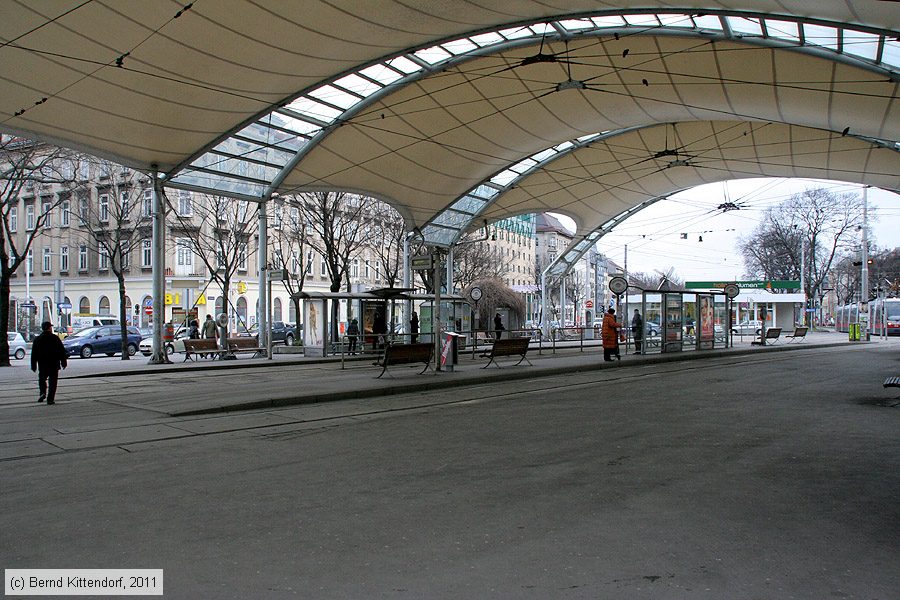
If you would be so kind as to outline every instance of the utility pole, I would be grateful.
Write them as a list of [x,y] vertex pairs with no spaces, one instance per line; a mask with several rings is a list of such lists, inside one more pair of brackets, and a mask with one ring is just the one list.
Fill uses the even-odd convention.
[[807,316],[808,300],[806,286],[806,269],[805,265],[806,245],[806,239],[805,235],[801,233],[801,271],[800,276],[801,290],[804,296],[803,307],[803,313],[801,316],[801,324],[805,326],[807,323]]
[[868,186],[863,187],[863,222],[862,231],[861,254],[861,289],[860,302],[867,302],[869,297],[868,284],[868,260],[867,223],[867,194]]

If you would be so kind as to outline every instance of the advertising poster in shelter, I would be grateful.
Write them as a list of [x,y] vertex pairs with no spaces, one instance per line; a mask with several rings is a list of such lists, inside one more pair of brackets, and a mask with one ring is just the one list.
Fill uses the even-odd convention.
[[304,341],[304,356],[314,356],[320,357],[325,356],[325,346],[324,342],[325,338],[326,325],[325,318],[325,302],[321,299],[307,299],[304,303],[304,327],[303,331]]
[[701,349],[707,349],[712,348],[713,344],[715,329],[714,298],[710,295],[698,295],[699,307],[700,335]]

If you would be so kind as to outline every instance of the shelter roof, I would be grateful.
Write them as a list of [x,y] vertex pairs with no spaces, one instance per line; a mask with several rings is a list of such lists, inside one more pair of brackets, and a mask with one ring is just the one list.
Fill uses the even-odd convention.
[[[449,244],[478,218],[496,219],[530,211],[556,210],[572,215],[582,236],[637,205],[698,183],[741,176],[771,175],[828,177],[900,190],[900,121],[897,117],[900,14],[894,3],[863,0],[618,1],[558,0],[539,2],[520,0],[409,2],[402,0],[269,0],[180,3],[167,0],[122,3],[70,0],[25,3],[3,0],[0,28],[0,130],[86,151],[141,170],[159,169],[173,186],[247,199],[265,199],[274,192],[339,189],[357,191],[389,201],[432,242]],[[551,169],[543,163],[560,155]]]

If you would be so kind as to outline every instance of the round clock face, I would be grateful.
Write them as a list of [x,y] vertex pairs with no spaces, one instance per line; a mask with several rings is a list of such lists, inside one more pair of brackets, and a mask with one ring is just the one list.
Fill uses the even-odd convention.
[[482,296],[482,290],[478,287],[473,287],[470,291],[470,297],[475,301],[479,301]]
[[727,297],[732,299],[738,296],[740,292],[739,286],[733,283],[725,286],[723,291]]
[[614,277],[610,279],[609,288],[613,293],[618,294],[624,293],[627,289],[628,286],[627,281],[624,277]]

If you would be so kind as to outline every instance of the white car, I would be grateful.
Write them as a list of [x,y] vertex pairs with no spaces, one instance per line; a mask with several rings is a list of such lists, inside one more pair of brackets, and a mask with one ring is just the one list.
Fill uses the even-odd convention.
[[731,330],[733,334],[746,335],[761,335],[762,322],[758,320],[749,321],[745,320],[738,324],[732,326]]
[[[167,357],[177,352],[184,353],[184,339],[188,337],[188,330],[181,328],[175,335],[173,341],[164,341]],[[145,356],[151,356],[153,339],[151,335],[142,339],[139,345],[140,352]]]
[[21,360],[25,358],[26,354],[26,343],[21,333],[15,332],[8,332],[9,356]]

